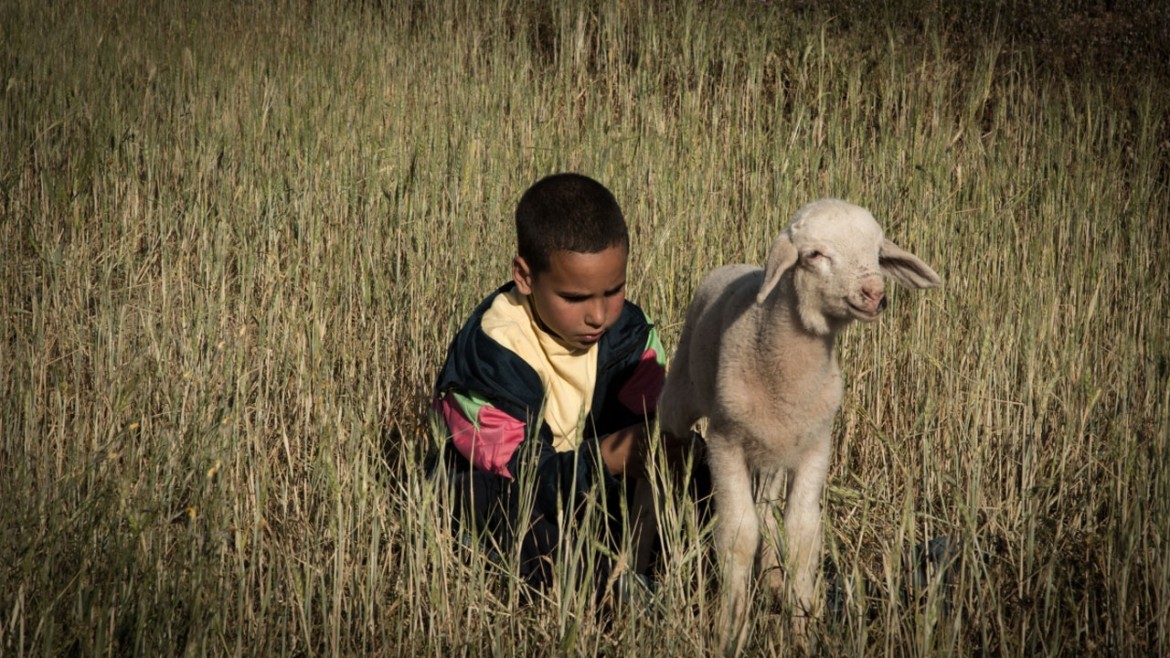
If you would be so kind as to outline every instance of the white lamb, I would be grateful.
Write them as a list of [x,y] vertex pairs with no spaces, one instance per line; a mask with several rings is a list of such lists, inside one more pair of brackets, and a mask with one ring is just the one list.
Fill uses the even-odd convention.
[[866,209],[835,199],[823,199],[804,206],[771,246],[764,269],[750,265],[729,265],[713,271],[695,292],[657,410],[663,431],[685,437],[697,420],[707,417],[706,440],[717,514],[714,540],[722,565],[725,598],[720,626],[724,652],[742,652],[751,574],[760,541],[760,515],[771,541],[764,541],[757,567],[775,593],[783,583],[777,550],[777,523],[774,511],[785,474],[787,485],[785,516],[788,566],[793,570],[798,634],[813,613],[814,580],[821,547],[820,499],[830,460],[831,430],[844,391],[834,349],[835,336],[853,320],[873,321],[885,307],[883,272],[904,286],[919,289],[941,286],[940,276],[916,257],[884,239],[882,229]]

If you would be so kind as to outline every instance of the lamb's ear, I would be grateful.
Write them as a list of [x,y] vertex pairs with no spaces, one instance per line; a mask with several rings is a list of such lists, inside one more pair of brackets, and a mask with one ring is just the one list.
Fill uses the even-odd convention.
[[883,272],[895,281],[904,286],[915,289],[935,288],[942,285],[942,281],[937,273],[917,257],[899,247],[887,239],[883,243],[879,251],[879,263]]
[[757,303],[763,303],[786,271],[796,263],[798,254],[787,231],[783,231],[774,241],[770,248],[765,265],[765,277],[756,299]]

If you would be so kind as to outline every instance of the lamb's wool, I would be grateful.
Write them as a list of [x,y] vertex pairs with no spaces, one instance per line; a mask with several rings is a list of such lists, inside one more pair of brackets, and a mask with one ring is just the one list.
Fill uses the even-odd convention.
[[[739,653],[743,644],[749,582],[761,532],[760,516],[769,535],[777,536],[775,515],[768,510],[778,502],[781,485],[788,485],[784,519],[795,600],[804,615],[816,614],[813,604],[814,577],[820,552],[820,498],[829,464],[832,425],[841,402],[843,388],[834,350],[835,335],[853,320],[873,321],[885,307],[883,274],[910,288],[931,288],[942,284],[937,274],[919,259],[884,238],[881,229],[868,210],[838,200],[824,199],[804,206],[771,246],[765,268],[736,264],[713,271],[695,293],[658,407],[662,431],[683,437],[700,418],[707,418],[708,461],[715,490],[717,517],[715,539],[723,570],[725,603],[721,618],[724,650]],[[776,542],[765,542],[757,565],[774,590],[781,585]],[[757,516],[756,504],[767,508]]]

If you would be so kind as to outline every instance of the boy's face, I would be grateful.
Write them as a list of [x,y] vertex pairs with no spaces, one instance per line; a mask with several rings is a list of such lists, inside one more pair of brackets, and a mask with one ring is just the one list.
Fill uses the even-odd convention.
[[522,257],[516,257],[513,262],[514,280],[520,293],[528,296],[539,321],[544,329],[572,348],[582,350],[587,349],[598,341],[602,335],[619,318],[625,298],[627,248],[618,245],[597,253],[562,251],[552,253],[548,270],[535,274]]

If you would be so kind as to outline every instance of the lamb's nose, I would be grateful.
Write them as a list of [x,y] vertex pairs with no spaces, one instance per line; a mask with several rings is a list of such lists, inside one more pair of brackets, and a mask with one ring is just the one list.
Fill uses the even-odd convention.
[[869,306],[876,312],[884,309],[886,305],[886,299],[884,293],[884,286],[878,284],[876,285],[867,285],[862,288],[862,293]]

